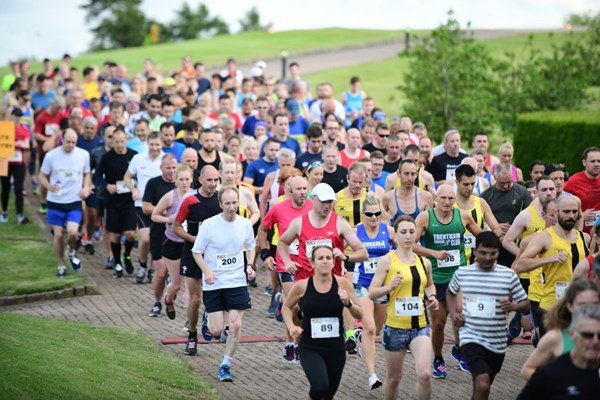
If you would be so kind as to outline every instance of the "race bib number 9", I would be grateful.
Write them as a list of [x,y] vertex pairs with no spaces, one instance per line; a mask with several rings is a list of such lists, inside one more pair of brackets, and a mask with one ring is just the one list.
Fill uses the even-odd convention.
[[364,272],[367,274],[375,274],[378,263],[378,258],[369,258],[368,260],[364,262]]
[[238,253],[224,254],[217,254],[216,259],[217,257],[217,270],[226,270],[235,269],[241,267],[243,263],[243,256],[242,251]]
[[455,267],[460,266],[460,250],[450,250],[446,252],[450,254],[445,258],[437,261],[438,268]]
[[422,299],[416,295],[412,297],[406,297],[396,298],[395,303],[395,315],[400,317],[401,316],[420,316],[423,311],[423,306]]
[[332,247],[332,240],[330,239],[316,239],[314,240],[310,240],[306,241],[305,245],[306,247],[306,254],[308,259],[311,259],[312,255],[313,249],[319,246],[325,246]]
[[471,248],[471,249],[475,248],[476,240],[475,242],[475,237],[473,234],[469,233],[465,233],[464,236],[464,247],[467,248]]
[[325,317],[323,318],[311,318],[311,337],[314,339],[328,338],[332,338],[339,337],[339,319],[335,317]]
[[469,315],[475,317],[479,317],[490,318],[495,316],[496,306],[496,299],[493,297],[473,297],[463,296],[463,300],[466,309]]

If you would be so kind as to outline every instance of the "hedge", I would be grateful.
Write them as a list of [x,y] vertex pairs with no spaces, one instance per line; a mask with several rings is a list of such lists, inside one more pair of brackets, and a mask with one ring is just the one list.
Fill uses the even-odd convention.
[[522,169],[525,179],[529,178],[528,169],[531,162],[537,159],[543,160],[547,163],[564,163],[571,175],[584,169],[581,160],[583,151],[590,146],[600,147],[600,112],[579,112],[553,111],[551,112],[541,112],[522,114],[518,116],[516,131],[513,138],[513,143],[515,150],[513,161]]

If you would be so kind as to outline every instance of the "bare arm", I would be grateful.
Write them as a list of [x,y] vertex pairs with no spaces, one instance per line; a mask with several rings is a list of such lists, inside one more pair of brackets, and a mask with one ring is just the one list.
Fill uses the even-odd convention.
[[[353,284],[347,279],[342,277],[334,276],[333,277],[337,282],[339,287],[338,292],[340,299],[344,305],[349,311],[352,316],[356,319],[361,319],[363,315],[362,310],[357,297],[355,293],[353,288]],[[350,304],[348,301],[349,299],[352,303],[351,307],[346,307]]]
[[242,191],[244,198],[246,202],[246,207],[250,212],[250,217],[249,219],[253,226],[260,220],[261,214],[255,198],[252,194],[249,189],[244,187],[240,187],[241,192]]
[[127,187],[128,187],[132,194],[132,200],[136,201],[140,199],[140,194],[133,182],[134,176],[134,174],[128,169],[125,174],[124,177],[124,182]]
[[587,278],[588,274],[590,270],[590,265],[586,257],[577,264],[573,272],[573,276],[571,278],[571,282],[576,279],[579,278]]
[[532,239],[527,247],[521,255],[515,267],[515,272],[519,273],[528,272],[547,264],[566,261],[568,256],[564,252],[559,252],[554,255],[541,258],[535,258],[540,254],[548,250],[551,245],[551,238],[547,232],[541,232]]
[[343,218],[338,216],[337,225],[339,234],[348,244],[353,251],[353,253],[347,255],[346,261],[351,262],[357,262],[364,261],[368,260],[368,253],[366,249],[348,222]]
[[484,220],[490,228],[492,232],[494,232],[500,238],[503,234],[502,230],[500,227],[489,205],[486,200],[480,198],[480,202],[483,213],[483,218]]
[[525,209],[519,213],[506,233],[502,241],[502,244],[505,249],[515,256],[516,256],[519,250],[515,242],[522,234],[528,225],[531,222],[529,210]]
[[395,287],[399,286],[402,280],[402,276],[400,275],[396,276],[390,284],[383,286],[384,282],[389,270],[391,263],[389,255],[385,255],[380,257],[378,261],[375,273],[368,291],[370,300],[375,300],[387,294],[392,291]]
[[181,223],[175,219],[173,222],[173,233],[179,237],[190,243],[194,243],[196,239],[196,237],[191,235],[184,230]]
[[479,225],[478,225],[470,214],[466,212],[461,210],[460,212],[462,221],[465,227],[475,236],[476,236],[483,231]]
[[555,351],[560,350],[562,353],[562,342],[561,333],[557,330],[550,330],[539,341],[538,345],[530,355],[522,367],[520,374],[525,380],[529,380],[539,367],[540,367],[556,357]]
[[271,187],[274,182],[275,172],[270,172],[266,177],[261,194],[259,207],[261,215],[266,215],[267,209],[267,204],[269,197],[269,192]]
[[392,191],[397,180],[399,179],[397,173],[392,173],[387,176],[385,182],[385,191],[387,192]]
[[281,258],[287,271],[290,273],[294,273],[297,269],[300,264],[291,260],[289,246],[296,238],[300,234],[301,230],[302,223],[301,217],[297,217],[291,222],[286,231],[279,239],[277,246],[277,251]]
[[[166,215],[166,210],[170,207],[172,200],[172,196],[173,192],[171,191],[163,196],[159,201],[157,205],[151,211],[151,220],[156,223],[170,223],[172,224],[175,218],[175,215],[170,216]],[[147,207],[146,204],[152,205],[148,202],[143,202],[142,206],[144,213],[146,213],[146,209],[151,207]]]
[[303,279],[294,284],[284,303],[282,307],[282,315],[287,328],[291,336],[295,339],[299,338],[303,331],[301,327],[294,324],[293,315],[292,309],[296,307],[298,303],[304,296],[306,292],[307,284],[307,280]]

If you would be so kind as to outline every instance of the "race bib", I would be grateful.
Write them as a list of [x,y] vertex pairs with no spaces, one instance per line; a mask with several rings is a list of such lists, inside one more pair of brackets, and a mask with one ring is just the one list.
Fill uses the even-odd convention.
[[442,260],[438,260],[436,265],[440,268],[453,267],[460,266],[460,250],[448,250],[449,255],[445,258]]
[[446,181],[448,181],[453,182],[455,179],[455,173],[456,167],[454,166],[448,166],[446,170]]
[[58,171],[59,179],[62,182],[75,182],[77,179],[77,171],[73,169],[61,169]]
[[131,190],[126,186],[124,181],[122,180],[116,182],[117,190],[117,192],[118,194],[131,193]]
[[555,290],[556,294],[556,298],[557,300],[562,298],[563,297],[568,286],[568,282],[556,282]]
[[57,133],[59,128],[60,127],[56,124],[47,124],[46,123],[44,132],[46,136],[51,136]]
[[368,260],[364,262],[364,272],[367,274],[374,274],[376,270],[378,262],[378,258],[369,258]]
[[242,251],[237,253],[225,254],[217,254],[216,258],[217,260],[217,265],[216,270],[229,270],[238,268],[243,266],[243,255]]
[[296,239],[290,244],[289,249],[290,256],[291,255],[298,255],[299,253],[299,241],[300,240]]
[[320,246],[324,246],[333,247],[332,244],[332,240],[330,239],[317,239],[315,240],[310,240],[306,241],[305,245],[306,249],[306,254],[308,259],[311,259],[312,255],[312,252],[314,248]]
[[339,319],[335,317],[325,317],[323,318],[311,318],[311,337],[314,339],[328,338],[332,338],[339,337]]
[[395,303],[395,315],[399,317],[402,316],[420,316],[423,311],[423,303],[421,298],[417,296],[407,297],[396,298]]
[[471,297],[463,295],[463,301],[466,309],[469,315],[475,317],[479,317],[490,318],[495,316],[496,308],[496,299],[493,297]]
[[21,150],[14,150],[14,154],[13,157],[7,159],[8,162],[15,162],[19,163],[23,162],[23,155]]
[[475,237],[473,234],[469,233],[465,233],[464,236],[464,247],[472,249],[475,248],[476,240],[475,242]]
[[596,222],[600,217],[600,210],[596,211],[595,212],[595,219],[590,221],[588,221],[586,220],[584,224],[586,226],[594,226]]

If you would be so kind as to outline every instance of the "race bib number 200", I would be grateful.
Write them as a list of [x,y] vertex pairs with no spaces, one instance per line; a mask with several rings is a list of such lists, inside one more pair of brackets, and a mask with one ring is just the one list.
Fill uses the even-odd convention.
[[224,254],[217,254],[216,258],[217,260],[217,270],[226,270],[238,268],[243,265],[243,256],[241,252],[240,253]]

